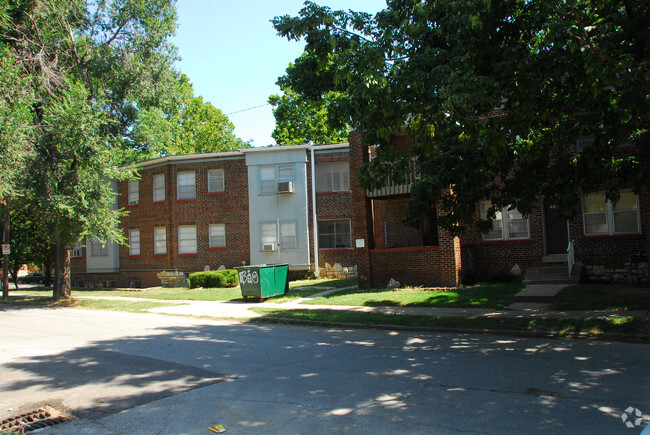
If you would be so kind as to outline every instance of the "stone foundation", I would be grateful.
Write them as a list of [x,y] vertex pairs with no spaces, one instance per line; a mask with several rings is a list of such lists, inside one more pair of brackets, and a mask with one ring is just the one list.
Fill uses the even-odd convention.
[[353,278],[357,276],[356,266],[344,267],[337,263],[333,266],[328,263],[325,263],[324,266],[319,268],[319,273],[322,278],[332,278],[340,279]]
[[178,271],[163,271],[157,274],[157,275],[161,282],[161,287],[187,287],[186,282],[185,273]]
[[637,262],[635,263],[626,263],[619,267],[611,268],[601,265],[584,266],[583,273],[584,278],[589,281],[596,282],[621,283],[635,284],[642,283],[648,283],[648,262]]

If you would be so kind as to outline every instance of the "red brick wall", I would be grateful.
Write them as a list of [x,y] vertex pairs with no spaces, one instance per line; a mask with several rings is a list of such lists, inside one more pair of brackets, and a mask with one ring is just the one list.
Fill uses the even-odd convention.
[[[460,253],[460,243],[458,238],[453,238],[446,232],[440,230],[438,235],[439,247],[421,247],[420,229],[404,227],[401,222],[407,197],[399,197],[371,201],[366,197],[365,192],[358,184],[357,174],[362,164],[369,159],[367,149],[362,143],[360,133],[354,132],[349,135],[352,185],[353,214],[356,225],[354,238],[365,238],[366,248],[355,248],[360,287],[385,286],[392,277],[403,284],[424,285],[447,285],[454,286],[459,283]],[[394,145],[393,150],[408,152],[415,141],[414,138],[403,135],[393,136]],[[362,226],[367,222],[367,227]]]
[[417,247],[422,246],[421,237],[419,228],[415,228],[407,227],[402,224],[405,206],[408,198],[404,197],[397,197],[389,199],[373,199],[373,206],[375,245],[378,248],[409,247]]
[[[541,208],[537,208],[529,217],[529,223],[530,239],[502,241],[483,241],[482,236],[476,228],[468,228],[461,238],[463,273],[470,272],[476,272],[482,275],[492,275],[510,272],[515,264],[519,266],[524,274],[528,267],[541,266],[544,253],[543,228]],[[476,212],[478,217],[478,205]]]
[[[250,265],[250,243],[249,236],[247,168],[243,157],[238,159],[228,159],[209,161],[169,163],[158,167],[146,167],[140,169],[139,205],[127,208],[128,182],[119,182],[119,207],[125,207],[130,214],[123,218],[120,226],[127,238],[130,229],[140,229],[140,256],[129,258],[129,249],[125,246],[120,247],[120,267],[123,272],[120,276],[120,285],[124,285],[123,281],[139,279],[144,287],[160,285],[156,273],[161,270],[177,269],[186,273],[204,270],[207,264],[214,271],[221,265],[231,268],[241,265],[243,260]],[[195,224],[197,233],[197,255],[178,255],[178,226]],[[196,200],[177,201],[177,173],[186,171],[196,171]],[[225,193],[207,194],[207,172],[211,169],[224,169]],[[209,248],[209,224],[225,224],[226,234],[226,248]],[[154,255],[153,231],[155,227],[167,227],[167,253],[163,255]],[[165,173],[166,192],[165,201],[161,203],[153,203],[153,175]]]
[[391,279],[396,279],[401,285],[423,285],[427,286],[454,285],[452,282],[448,284],[444,282],[443,266],[444,256],[440,248],[434,247],[423,247],[419,248],[383,249],[371,250],[370,259],[372,263],[372,286],[385,287]]
[[[352,218],[353,226],[352,241],[357,267],[358,281],[360,288],[369,288],[372,284],[373,276],[371,270],[370,248],[374,247],[374,239],[372,225],[372,203],[366,196],[365,190],[359,185],[358,174],[362,165],[369,161],[368,149],[362,142],[361,134],[357,132],[351,132],[349,136],[350,170],[350,182],[352,194]],[[365,247],[356,247],[355,239],[363,239]]]
[[[351,219],[352,213],[352,194],[350,190],[347,191],[327,192],[316,192],[316,208],[318,220],[347,219]],[[319,261],[319,267],[323,267],[326,262],[332,265],[338,263],[345,267],[355,266],[355,260],[352,248],[348,249],[324,249],[320,248],[318,253]],[[349,161],[349,153],[347,149],[343,151],[315,152],[315,164],[345,161]],[[312,205],[311,188],[312,176],[308,176],[309,208],[310,206],[309,221],[309,232],[312,263],[315,259],[313,253],[314,241]],[[308,174],[311,174],[311,154],[308,158],[307,168]],[[351,221],[351,233],[354,234],[354,222]],[[314,263],[311,268],[314,269]]]

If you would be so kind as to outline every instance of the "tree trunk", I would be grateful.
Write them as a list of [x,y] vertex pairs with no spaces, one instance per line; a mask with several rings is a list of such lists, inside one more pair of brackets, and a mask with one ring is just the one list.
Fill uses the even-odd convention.
[[[3,256],[2,289],[2,300],[7,301],[9,297],[9,254]],[[4,228],[3,237],[4,243],[9,244],[10,242],[10,202],[8,198],[4,205]]]
[[65,245],[58,243],[54,245],[55,257],[55,267],[53,291],[53,300],[59,300],[63,298],[69,298],[71,295],[71,285],[70,281],[71,277],[69,251]]

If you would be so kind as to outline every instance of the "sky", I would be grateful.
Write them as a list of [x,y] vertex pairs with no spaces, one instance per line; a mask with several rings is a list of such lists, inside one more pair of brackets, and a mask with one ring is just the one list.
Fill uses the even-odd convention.
[[[275,84],[288,65],[302,53],[305,44],[279,37],[269,20],[284,15],[296,16],[303,7],[303,0],[229,0],[177,0],[178,26],[173,42],[181,59],[176,65],[177,69],[188,76],[194,88],[194,93],[224,112],[235,126],[235,134],[246,141],[252,140],[254,146],[267,146],[275,143],[271,136],[275,123],[271,106],[266,103],[270,94],[280,94],[280,88]],[[316,0],[315,3],[337,10],[353,10],[374,13],[385,8],[385,0]]]

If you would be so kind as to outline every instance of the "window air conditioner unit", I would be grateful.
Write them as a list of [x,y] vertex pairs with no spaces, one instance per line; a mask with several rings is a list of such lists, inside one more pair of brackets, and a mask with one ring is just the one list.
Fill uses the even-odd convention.
[[263,251],[268,252],[276,251],[275,250],[275,244],[273,243],[267,243],[263,244]]
[[289,181],[287,182],[279,182],[277,187],[278,193],[293,193],[293,182]]

